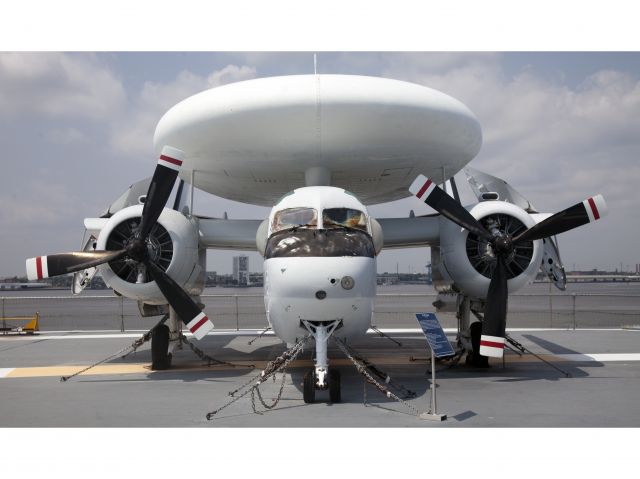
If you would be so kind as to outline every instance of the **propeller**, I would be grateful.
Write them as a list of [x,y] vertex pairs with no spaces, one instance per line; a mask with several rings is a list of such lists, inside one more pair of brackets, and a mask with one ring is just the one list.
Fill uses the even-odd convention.
[[607,213],[606,203],[601,195],[597,195],[553,215],[514,237],[492,226],[489,231],[460,204],[424,175],[418,175],[408,190],[422,201],[453,222],[484,239],[490,244],[496,259],[495,267],[492,272],[486,300],[485,315],[483,322],[479,353],[484,356],[502,357],[504,349],[508,293],[507,260],[517,244],[541,239],[559,234],[599,219]]
[[150,232],[164,209],[170,195],[184,157],[184,151],[165,145],[160,156],[148,190],[139,227],[123,249],[114,251],[102,251],[74,252],[35,257],[26,260],[27,277],[31,280],[41,279],[71,273],[120,259],[125,257],[145,266],[150,276],[156,283],[170,305],[197,339],[201,339],[213,328],[213,324],[188,294],[163,270],[150,259],[147,244]]

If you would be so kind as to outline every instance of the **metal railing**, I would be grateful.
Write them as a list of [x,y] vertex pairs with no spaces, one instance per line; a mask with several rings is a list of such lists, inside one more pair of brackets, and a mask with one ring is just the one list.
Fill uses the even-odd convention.
[[[510,294],[509,305],[508,328],[555,328],[570,329],[593,328],[640,328],[640,296],[635,295],[574,293],[570,294]],[[41,317],[40,326],[42,330],[140,330],[153,326],[157,318],[140,318],[136,301],[118,296],[83,295],[75,297],[67,296],[37,296],[12,296],[0,297],[1,317],[27,316],[39,311]],[[242,295],[234,294],[206,294],[201,296],[207,312],[218,329],[245,329],[264,328],[267,324],[263,296],[255,294]],[[435,311],[432,303],[437,299],[435,294],[411,294],[378,294],[372,323],[378,327],[395,328],[416,328],[415,312]],[[444,327],[456,327],[455,313],[438,313],[439,318]]]

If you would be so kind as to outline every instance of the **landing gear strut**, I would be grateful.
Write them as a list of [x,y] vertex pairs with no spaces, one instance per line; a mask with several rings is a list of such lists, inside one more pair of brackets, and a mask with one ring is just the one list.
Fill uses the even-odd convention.
[[316,390],[324,390],[329,389],[330,402],[335,403],[340,402],[341,398],[340,379],[340,374],[337,369],[328,367],[327,344],[332,333],[337,329],[342,320],[326,321],[312,321],[302,320],[302,323],[313,336],[316,344],[316,350],[315,367],[304,376],[303,398],[306,403],[311,403],[315,401],[315,394]]

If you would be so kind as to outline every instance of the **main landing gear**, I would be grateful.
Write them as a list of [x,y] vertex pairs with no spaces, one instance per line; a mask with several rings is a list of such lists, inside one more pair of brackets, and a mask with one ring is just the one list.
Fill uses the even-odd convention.
[[328,367],[327,346],[329,337],[337,329],[342,320],[326,321],[312,321],[302,320],[302,324],[307,328],[314,338],[316,345],[316,353],[315,366],[313,370],[307,372],[304,377],[303,390],[303,398],[305,403],[311,403],[315,402],[316,390],[329,390],[329,398],[331,403],[337,403],[341,401],[340,373],[337,369]]
[[461,350],[460,354],[466,353],[466,358],[465,362],[469,366],[477,368],[489,368],[488,357],[479,354],[480,348],[480,342],[482,331],[482,322],[478,321],[471,323],[470,316],[472,312],[480,319],[479,315],[474,309],[480,305],[476,304],[472,305],[471,300],[465,296],[460,296],[458,299],[457,317],[458,321],[458,345]]
[[170,369],[172,360],[172,353],[180,344],[181,322],[173,308],[169,308],[169,317],[168,324],[160,324],[153,329],[151,335],[151,355],[152,359],[151,370],[165,370]]

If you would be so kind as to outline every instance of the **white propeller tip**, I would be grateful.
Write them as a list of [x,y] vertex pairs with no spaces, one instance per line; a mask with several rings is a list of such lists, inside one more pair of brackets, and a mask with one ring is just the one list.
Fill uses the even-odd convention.
[[26,260],[26,267],[27,277],[29,281],[36,280],[40,280],[48,277],[48,264],[46,256],[41,256],[39,257],[30,258]]
[[212,330],[214,327],[213,323],[207,317],[204,312],[201,312],[187,324],[187,327],[195,337],[199,340],[206,336],[208,332]]
[[504,348],[505,338],[501,337],[496,337],[492,336],[482,335],[480,342],[480,349],[479,351],[480,355],[489,357],[502,358],[504,353]]
[[604,198],[600,193],[584,201],[583,203],[589,217],[590,222],[596,221],[608,214],[608,209]]
[[437,186],[432,180],[428,178],[423,175],[419,175],[413,182],[409,188],[409,191],[420,200],[425,201]]

